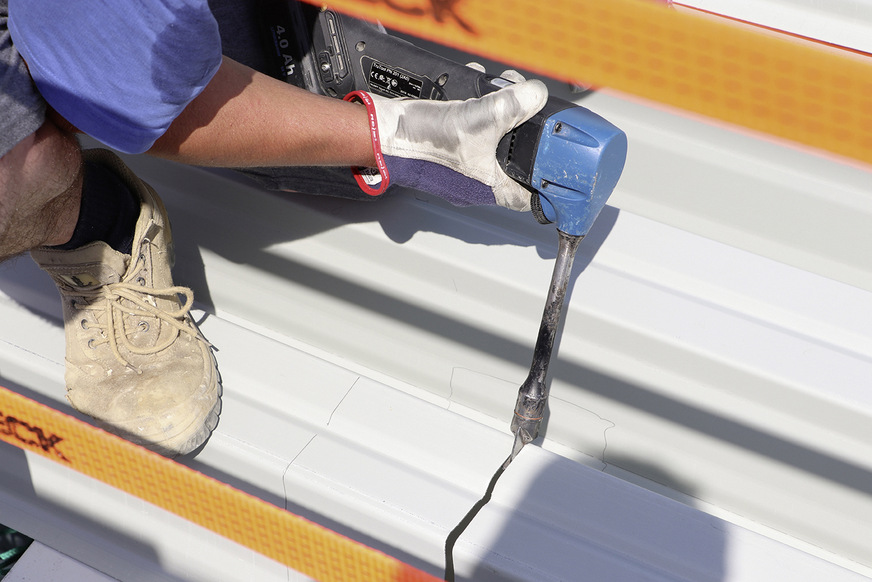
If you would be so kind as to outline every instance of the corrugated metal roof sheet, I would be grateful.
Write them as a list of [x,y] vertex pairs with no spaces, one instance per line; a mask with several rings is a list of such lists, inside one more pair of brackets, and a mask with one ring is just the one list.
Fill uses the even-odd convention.
[[[872,174],[866,170],[603,92],[583,98],[585,104],[627,131],[632,145],[626,171],[615,195],[579,251],[565,323],[552,367],[552,396],[542,445],[523,450],[457,547],[458,575],[473,580],[857,580],[872,576],[872,392],[872,260]],[[508,425],[517,389],[527,370],[556,250],[556,234],[525,216],[494,208],[458,209],[413,193],[372,204],[264,192],[229,173],[204,171],[134,156],[129,163],[165,197],[177,236],[177,282],[195,289],[203,332],[217,346],[226,397],[217,432],[191,466],[438,574],[445,536],[477,499],[511,446]],[[121,580],[289,579],[286,569],[119,492],[4,445],[0,447],[0,520]],[[63,331],[54,285],[25,257],[0,268],[0,384],[67,410],[63,397]]]

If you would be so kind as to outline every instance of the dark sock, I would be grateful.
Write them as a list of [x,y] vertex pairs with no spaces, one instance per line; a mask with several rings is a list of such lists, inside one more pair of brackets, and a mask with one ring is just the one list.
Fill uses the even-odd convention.
[[104,241],[115,250],[130,255],[135,227],[140,211],[140,200],[121,180],[115,173],[104,165],[85,161],[83,173],[82,199],[78,221],[70,241],[54,248],[65,250],[72,250],[95,241]]

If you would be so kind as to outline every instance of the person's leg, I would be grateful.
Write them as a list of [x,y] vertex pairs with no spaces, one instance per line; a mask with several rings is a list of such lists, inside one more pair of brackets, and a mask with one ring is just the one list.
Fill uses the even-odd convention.
[[73,136],[59,129],[46,118],[46,104],[30,79],[26,65],[13,45],[7,26],[8,13],[6,0],[0,0],[0,262],[41,244],[59,244],[67,241],[77,220],[81,178],[81,157],[78,144]]
[[172,239],[164,206],[153,190],[127,169],[118,157],[102,149],[82,152],[75,137],[46,118],[46,105],[35,88],[6,28],[6,0],[0,0],[0,261],[29,250],[32,257],[55,281],[62,299],[66,345],[66,394],[74,407],[100,421],[106,429],[167,455],[185,454],[202,445],[216,425],[220,408],[220,384],[212,348],[199,332],[189,313],[193,299],[191,290],[173,285],[170,271],[173,260]]
[[173,286],[170,270],[173,258],[172,241],[165,209],[153,190],[133,175],[115,155],[103,150],[89,150],[82,153],[75,138],[46,121],[40,129],[25,138],[0,158],[0,257],[7,258],[29,250],[32,257],[55,281],[62,299],[66,340],[66,373],[67,397],[75,408],[97,419],[108,430],[166,455],[186,454],[202,445],[216,425],[220,408],[220,384],[211,348],[197,329],[189,313],[193,297],[189,289]]
[[51,121],[45,121],[37,131],[26,137],[0,158],[0,261],[7,259],[41,245],[63,244],[69,240],[76,225],[81,196],[81,154],[76,138],[59,130]]

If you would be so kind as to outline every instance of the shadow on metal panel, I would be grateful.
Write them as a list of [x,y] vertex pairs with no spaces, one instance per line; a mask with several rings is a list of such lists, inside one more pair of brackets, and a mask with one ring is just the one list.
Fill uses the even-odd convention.
[[[197,227],[203,216],[196,216],[170,198],[167,203],[177,229],[176,242],[180,262],[184,259],[185,271],[178,270],[179,283],[192,286],[200,301],[208,301],[209,295],[200,248],[206,248],[229,260],[245,264],[364,308],[389,316],[421,330],[512,362],[529,362],[531,355],[530,346],[500,336],[465,322],[382,293],[349,280],[264,251],[270,244],[311,235],[313,226],[306,230],[278,228],[268,220],[261,221],[262,229],[232,234]],[[872,474],[869,470],[751,426],[690,405],[588,367],[572,363],[560,358],[558,342],[556,358],[551,367],[552,382],[558,379],[592,394],[613,400],[775,460],[868,495],[872,495]],[[378,220],[387,233],[395,229],[414,229],[415,218],[404,215],[387,200],[380,204],[361,204],[346,200],[315,198],[302,201],[295,195],[293,203],[325,209],[354,205],[355,214],[360,221]],[[572,281],[589,265],[617,219],[618,210],[606,207],[581,249],[572,274]],[[480,244],[506,244],[505,236],[498,233],[471,232],[468,226],[453,224],[445,226],[446,234]],[[572,300],[572,282],[570,282],[568,302]],[[195,241],[190,235],[195,232],[200,235]],[[427,220],[428,228],[436,221]],[[551,248],[556,249],[556,237]]]
[[[671,580],[689,582],[722,582],[726,577],[725,554],[728,541],[726,532],[717,527],[717,520],[680,503],[664,498],[652,504],[652,495],[639,495],[632,486],[590,469],[573,466],[572,462],[563,459],[537,468],[537,473],[526,482],[510,473],[530,469],[529,465],[509,467],[501,482],[497,483],[492,504],[483,511],[494,522],[502,520],[499,533],[490,539],[486,529],[473,522],[461,540],[466,561],[480,560],[471,572],[458,572],[455,579],[479,582],[553,582],[570,580],[580,582],[626,582]],[[675,484],[679,479],[652,465],[646,472],[660,475],[665,481]],[[523,496],[510,505],[504,500],[515,499],[511,491],[520,484],[527,486]]]

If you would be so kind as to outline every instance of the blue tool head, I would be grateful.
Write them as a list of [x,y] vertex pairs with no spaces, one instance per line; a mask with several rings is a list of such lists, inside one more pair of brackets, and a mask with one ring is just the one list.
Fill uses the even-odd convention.
[[583,236],[587,234],[615,187],[622,173],[627,153],[627,138],[625,133],[601,117],[582,107],[576,106],[555,113],[544,122],[531,178],[533,187],[539,192],[542,209],[546,218],[557,224],[558,230],[571,235]]

